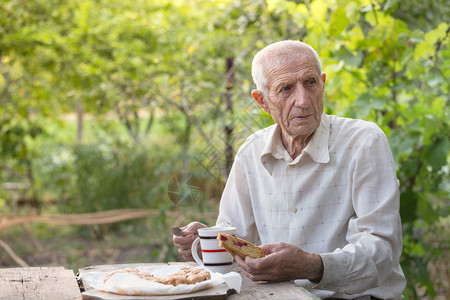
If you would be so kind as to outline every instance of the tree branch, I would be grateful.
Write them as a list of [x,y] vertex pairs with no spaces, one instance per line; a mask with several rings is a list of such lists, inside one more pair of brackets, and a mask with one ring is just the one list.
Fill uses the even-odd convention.
[[29,267],[29,266],[24,260],[19,257],[7,243],[0,239],[0,245],[10,256],[14,261],[22,267]]

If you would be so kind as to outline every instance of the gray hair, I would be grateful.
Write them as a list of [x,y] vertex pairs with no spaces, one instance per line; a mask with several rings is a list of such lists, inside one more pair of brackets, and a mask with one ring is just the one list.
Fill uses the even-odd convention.
[[268,80],[265,74],[265,69],[269,66],[277,65],[291,60],[308,53],[312,53],[316,62],[319,75],[322,73],[321,68],[321,64],[317,52],[309,45],[303,42],[296,40],[286,40],[282,41],[276,42],[267,46],[258,52],[254,57],[252,64],[252,76],[257,89],[261,91],[266,98],[267,94],[267,88]]

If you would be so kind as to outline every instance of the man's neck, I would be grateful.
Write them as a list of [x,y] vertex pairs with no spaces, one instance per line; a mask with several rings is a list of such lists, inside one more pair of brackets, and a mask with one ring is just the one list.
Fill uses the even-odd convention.
[[281,131],[281,138],[283,145],[288,152],[292,159],[294,159],[299,155],[300,155],[305,147],[306,147],[312,136],[312,134],[310,134],[306,136],[293,136],[285,134]]

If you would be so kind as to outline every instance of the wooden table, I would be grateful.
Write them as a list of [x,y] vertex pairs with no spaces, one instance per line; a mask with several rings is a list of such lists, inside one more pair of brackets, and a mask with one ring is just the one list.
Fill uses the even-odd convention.
[[[73,271],[60,267],[31,267],[27,268],[14,268],[0,269],[0,299],[10,300],[23,299],[49,299],[86,300],[93,299],[97,300],[112,299],[122,300],[123,299],[169,299],[173,300],[178,299],[229,299],[233,300],[264,299],[284,299],[315,300],[319,299],[304,289],[300,287],[295,286],[293,282],[267,283],[257,283],[253,282],[244,275],[242,275],[242,285],[240,294],[236,293],[225,285],[187,295],[173,296],[125,296],[105,293],[95,290],[88,286],[84,285],[83,290],[80,289]],[[80,274],[87,272],[98,271],[110,271],[125,268],[133,268],[138,266],[155,265],[159,264],[140,263],[138,264],[102,265],[83,268],[79,270]],[[240,273],[240,268],[235,266],[234,271]],[[187,264],[185,263],[169,263],[170,265],[175,264]]]
[[60,267],[30,267],[28,268],[16,268],[0,269],[0,299],[10,300],[23,299],[48,299],[81,300],[82,296],[73,271]]

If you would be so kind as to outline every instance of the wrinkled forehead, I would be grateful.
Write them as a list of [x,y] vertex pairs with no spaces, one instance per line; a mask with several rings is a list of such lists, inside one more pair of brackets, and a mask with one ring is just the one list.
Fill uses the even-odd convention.
[[276,77],[285,75],[290,74],[301,74],[311,76],[320,76],[320,66],[318,66],[317,61],[312,53],[305,52],[303,53],[292,53],[287,55],[277,56],[273,56],[273,59],[266,60],[263,66],[263,72],[267,79],[273,79]]
[[265,49],[267,51],[263,55],[262,65],[264,74],[267,75],[274,69],[277,69],[281,66],[296,66],[300,68],[314,68],[317,72],[319,76],[321,72],[320,66],[313,52],[308,48],[301,45],[286,45],[283,47],[277,47]]

